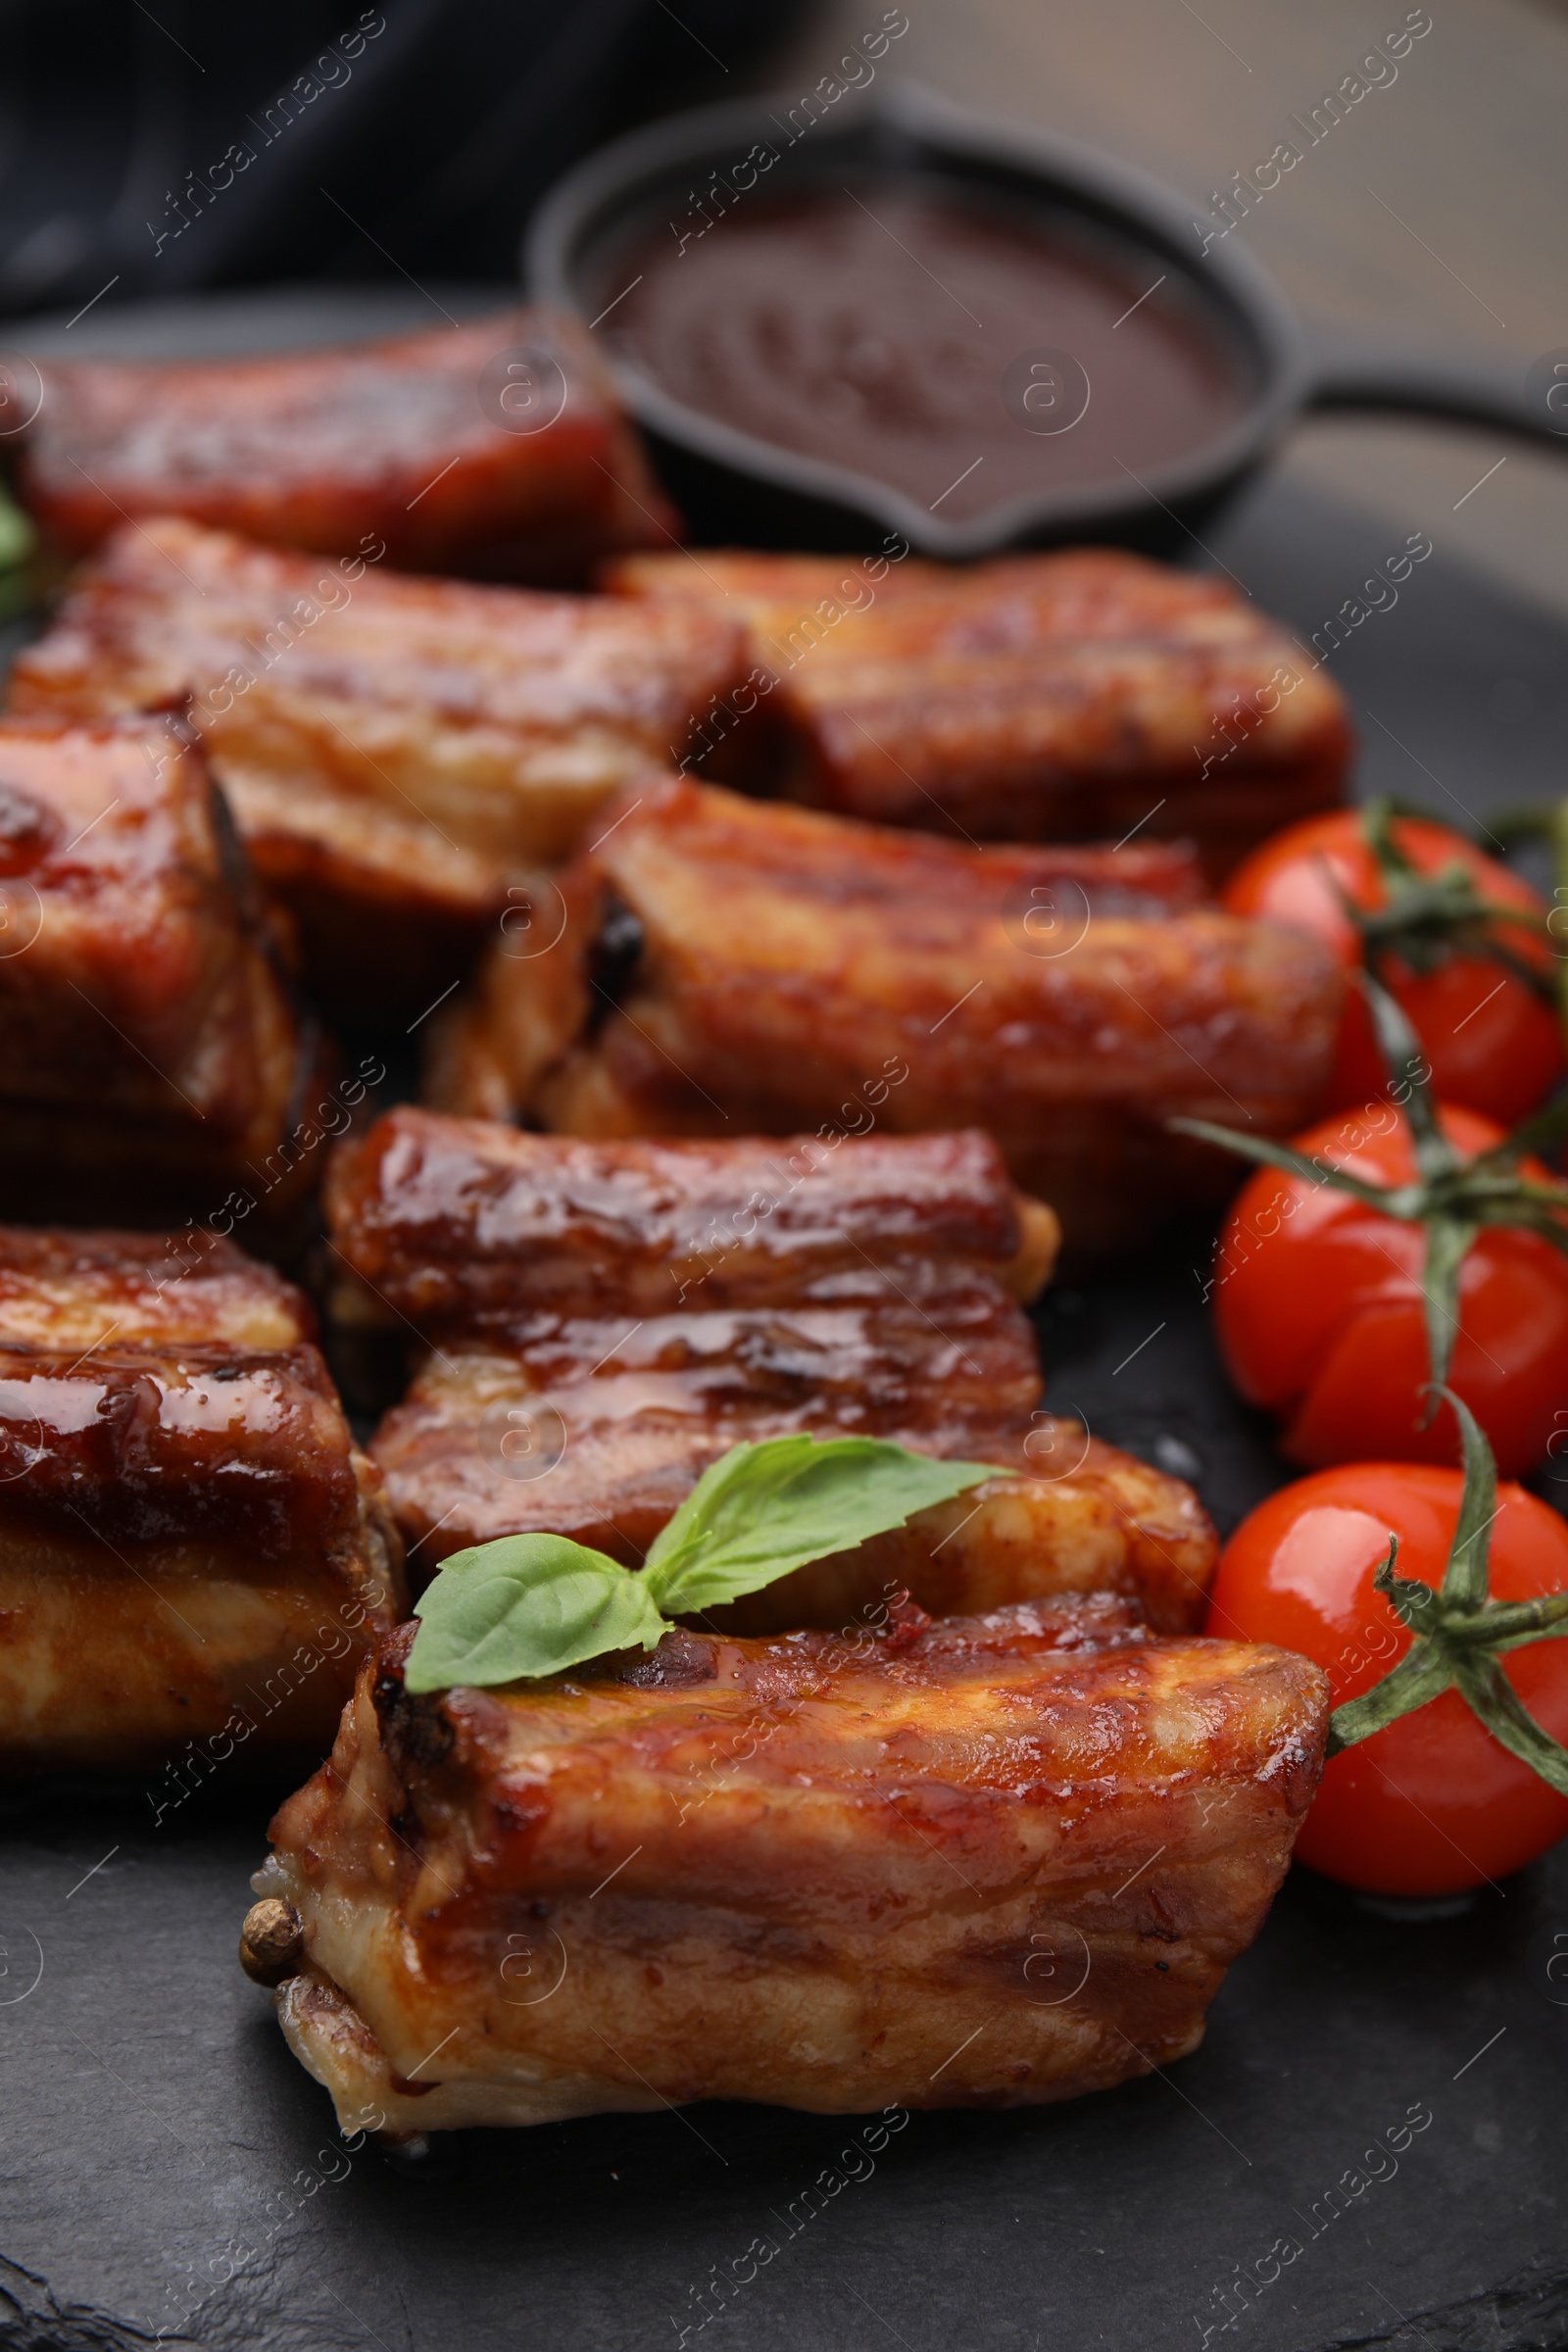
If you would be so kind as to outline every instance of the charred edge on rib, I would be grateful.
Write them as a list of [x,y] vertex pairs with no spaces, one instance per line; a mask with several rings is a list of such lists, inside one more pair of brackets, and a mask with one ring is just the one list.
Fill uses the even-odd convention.
[[443,1708],[440,1694],[422,1695],[408,1692],[400,1670],[383,1668],[373,1684],[373,1701],[386,1753],[400,1771],[415,1766],[427,1771],[440,1766],[451,1752],[456,1733]]

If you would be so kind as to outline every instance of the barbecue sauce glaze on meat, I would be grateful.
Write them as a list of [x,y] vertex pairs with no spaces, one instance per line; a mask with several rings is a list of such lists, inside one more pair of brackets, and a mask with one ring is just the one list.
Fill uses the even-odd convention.
[[1218,1544],[1191,1489],[1044,1409],[1036,1340],[1018,1302],[1032,1298],[1048,1274],[1057,1232],[1050,1210],[1015,1194],[994,1142],[979,1132],[692,1142],[548,1137],[401,1106],[336,1152],[325,1198],[337,1271],[331,1307],[340,1331],[432,1342],[405,1398],[384,1417],[371,1447],[419,1577],[457,1549],[530,1528],[565,1535],[635,1566],[703,1470],[733,1445],[787,1434],[880,1437],[929,1454],[999,1465],[999,1476],[856,1549],[817,1561],[706,1620],[743,1634],[841,1625],[885,1589],[902,1587],[934,1614],[968,1614],[1043,1594],[1110,1591],[1135,1596],[1159,1630],[1185,1633],[1200,1623]]
[[364,1651],[405,1607],[400,1549],[374,1470],[355,1445],[315,1339],[315,1318],[302,1293],[215,1234],[191,1228],[171,1234],[0,1226],[0,1776],[53,1769],[169,1769],[153,1803],[176,1803],[221,1764],[235,1774],[261,1756],[307,1759],[325,1745]]
[[378,545],[384,559],[403,569],[551,583],[579,581],[593,561],[616,549],[662,543],[673,521],[585,330],[566,317],[520,309],[372,344],[224,359],[50,364],[45,370],[43,407],[23,450],[21,492],[58,554],[83,554],[130,517],[177,516],[277,545],[343,557]]
[[895,1605],[877,1630],[745,1641],[676,1631],[658,1647],[540,1682],[415,1697],[402,1684],[412,1627],[393,1634],[365,1668],[330,1760],[273,1821],[274,1857],[255,1885],[299,1912],[304,1951],[278,1998],[295,2054],[332,2092],[344,2129],[515,2124],[706,2098],[757,2099],[819,2112],[1042,2103],[1111,2085],[1191,2051],[1225,1968],[1258,1932],[1318,1778],[1327,1713],[1327,1678],[1306,1660],[1267,1646],[1152,1637],[1105,1595],[938,1622]]
[[708,778],[804,801],[851,816],[979,841],[1196,842],[1212,882],[1275,830],[1342,801],[1354,739],[1345,699],[1326,668],[1225,577],[1180,570],[1117,549],[1082,548],[954,566],[927,563],[905,553],[864,559],[705,550],[700,569],[683,556],[648,552],[608,565],[603,582],[624,596],[681,604],[747,626],[752,672],[746,690],[713,706],[690,760]]
[[[599,837],[560,874],[560,936],[527,960],[492,950],[469,996],[457,998],[429,1023],[428,1095],[445,1111],[525,1117],[557,1132],[595,1139],[853,1131],[866,1120],[867,1081],[883,1090],[873,1111],[881,1135],[982,1126],[1000,1144],[1015,1185],[1051,1204],[1071,1246],[1102,1253],[1147,1237],[1176,1207],[1234,1190],[1234,1163],[1168,1131],[1175,1113],[1288,1135],[1315,1112],[1329,1072],[1343,981],[1330,956],[1306,935],[1207,907],[1192,852],[1177,845],[975,847],[671,779],[637,788],[607,808]],[[590,984],[589,959],[609,905],[632,910],[643,943],[610,1006]]]

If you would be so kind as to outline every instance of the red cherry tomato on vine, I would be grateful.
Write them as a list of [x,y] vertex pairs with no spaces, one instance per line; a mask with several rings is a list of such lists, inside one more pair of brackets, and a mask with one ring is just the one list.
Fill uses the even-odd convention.
[[[1360,1694],[1385,1675],[1410,1645],[1411,1635],[1372,1582],[1392,1532],[1398,1540],[1397,1572],[1440,1586],[1455,1527],[1463,1480],[1457,1469],[1365,1462],[1316,1473],[1271,1495],[1239,1526],[1220,1557],[1205,1629],[1210,1635],[1272,1643],[1301,1652],[1328,1671],[1335,1705]],[[1299,1859],[1348,1885],[1383,1893],[1417,1896],[1457,1892],[1518,1869],[1568,1833],[1568,1800],[1503,1748],[1451,1689],[1331,1760],[1295,1848]],[[1497,1600],[1525,1599],[1568,1588],[1568,1524],[1518,1486],[1504,1483],[1491,1533],[1491,1592]],[[1505,1654],[1498,1662],[1529,1712],[1555,1740],[1568,1742],[1568,1642],[1544,1641]]]
[[[1440,1462],[1453,1457],[1452,1428],[1444,1414],[1423,1429],[1424,1387],[1431,1377],[1420,1279],[1427,1242],[1423,1227],[1389,1217],[1338,1190],[1264,1168],[1246,1183],[1222,1231],[1211,1291],[1219,1345],[1232,1378],[1246,1398],[1283,1419],[1282,1449],[1306,1466],[1384,1458]],[[1505,1475],[1525,1471],[1544,1452],[1568,1403],[1568,1260],[1547,1241],[1519,1227],[1482,1227],[1459,1269],[1459,1327],[1447,1382],[1476,1415]],[[1296,1149],[1383,1186],[1409,1183],[1416,1173],[1407,1126],[1386,1101],[1327,1119],[1294,1140]],[[1467,1159],[1502,1140],[1502,1129],[1465,1109],[1443,1107],[1442,1130]],[[1521,1173],[1546,1183],[1551,1171],[1526,1156]]]
[[[1409,1018],[1433,1070],[1437,1095],[1512,1126],[1543,1102],[1565,1073],[1564,1043],[1554,1004],[1489,955],[1458,948],[1424,975],[1393,956],[1379,958],[1378,974]],[[1388,889],[1358,811],[1340,811],[1293,825],[1263,845],[1232,874],[1221,895],[1226,908],[1308,930],[1328,945],[1348,969],[1362,962],[1362,943],[1338,895],[1366,910],[1387,906]],[[1426,876],[1457,863],[1473,878],[1481,897],[1543,920],[1548,909],[1530,885],[1447,827],[1428,820],[1396,818],[1390,836],[1408,863]],[[1384,1091],[1386,1071],[1360,991],[1350,988],[1345,998],[1330,1106],[1356,1106]],[[1503,923],[1494,933],[1517,959],[1548,980],[1558,967],[1549,941],[1524,927]]]

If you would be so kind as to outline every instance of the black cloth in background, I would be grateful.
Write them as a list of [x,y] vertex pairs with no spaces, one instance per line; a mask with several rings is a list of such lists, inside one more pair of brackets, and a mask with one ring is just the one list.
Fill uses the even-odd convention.
[[532,204],[557,175],[592,145],[644,117],[724,94],[802,10],[793,0],[16,0],[0,14],[7,48],[0,75],[0,316],[270,281],[394,276],[504,279],[515,271],[519,229]]

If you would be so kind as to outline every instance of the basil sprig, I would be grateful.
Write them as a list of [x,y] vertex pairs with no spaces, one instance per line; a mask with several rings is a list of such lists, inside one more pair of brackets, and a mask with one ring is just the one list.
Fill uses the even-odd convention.
[[1426,1244],[1422,1282],[1433,1404],[1446,1381],[1459,1325],[1458,1288],[1462,1262],[1483,1226],[1497,1225],[1529,1230],[1568,1256],[1568,1184],[1544,1184],[1519,1172],[1519,1157],[1542,1151],[1568,1134],[1568,1096],[1534,1115],[1495,1146],[1466,1160],[1443,1133],[1419,1043],[1400,1006],[1372,977],[1359,975],[1391,1078],[1391,1097],[1400,1102],[1409,1132],[1417,1173],[1415,1182],[1392,1187],[1369,1182],[1321,1157],[1309,1157],[1292,1147],[1202,1120],[1174,1117],[1166,1125],[1318,1186],[1328,1184],[1392,1218],[1425,1227]]
[[983,1463],[933,1459],[885,1441],[794,1436],[736,1446],[707,1470],[655,1542],[640,1572],[561,1535],[526,1532],[452,1554],[414,1608],[420,1622],[406,1667],[405,1687],[416,1692],[547,1676],[619,1648],[655,1647],[674,1617],[696,1614],[763,1588],[808,1562],[854,1547],[1004,1470]]
[[1528,1713],[1497,1662],[1499,1653],[1568,1633],[1568,1591],[1514,1603],[1491,1600],[1488,1562],[1492,1528],[1497,1514],[1495,1466],[1491,1447],[1467,1406],[1450,1391],[1442,1391],[1460,1422],[1464,1475],[1461,1503],[1441,1588],[1396,1575],[1397,1541],[1391,1533],[1388,1553],[1374,1574],[1374,1584],[1415,1638],[1409,1649],[1375,1687],[1333,1711],[1326,1753],[1331,1756],[1351,1746],[1452,1688],[1504,1748],[1524,1762],[1559,1793],[1568,1794],[1568,1752]]

